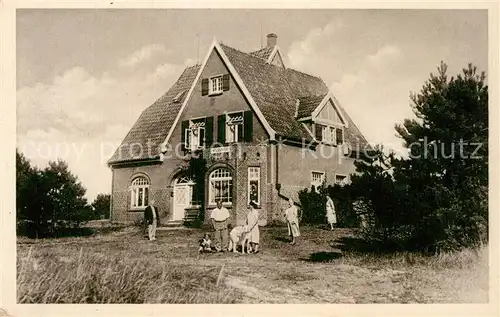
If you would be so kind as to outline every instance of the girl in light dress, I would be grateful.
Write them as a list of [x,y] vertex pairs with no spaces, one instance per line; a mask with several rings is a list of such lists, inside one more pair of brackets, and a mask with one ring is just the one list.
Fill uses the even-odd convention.
[[333,230],[335,225],[336,225],[337,221],[335,207],[334,203],[330,196],[327,196],[326,207],[326,213],[327,221],[330,225],[330,230]]
[[257,208],[257,204],[252,200],[249,204],[249,211],[247,215],[246,227],[247,227],[249,238],[253,253],[259,253],[259,245],[260,235],[258,222],[259,220],[259,214]]
[[300,236],[299,222],[298,215],[298,210],[296,206],[294,204],[293,199],[289,198],[289,208],[285,210],[285,218],[287,222],[288,226],[288,234],[292,237],[292,241],[290,242],[293,246],[296,242],[296,238]]

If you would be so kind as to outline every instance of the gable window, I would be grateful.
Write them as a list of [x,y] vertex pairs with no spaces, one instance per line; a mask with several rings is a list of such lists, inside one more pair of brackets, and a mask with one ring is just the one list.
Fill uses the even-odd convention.
[[249,167],[248,170],[248,204],[251,201],[255,202],[258,205],[260,205],[260,167]]
[[211,77],[209,80],[209,95],[222,93],[223,91],[223,85],[222,74],[221,76]]
[[228,91],[230,87],[230,74],[224,74],[202,79],[201,82],[201,96],[210,95],[221,95],[224,91]]
[[338,127],[331,125],[321,124],[315,123],[315,136],[317,140],[325,144],[336,145],[342,145],[344,142],[344,133],[342,127]]
[[147,206],[148,202],[149,188],[150,184],[147,178],[142,176],[134,178],[131,184],[130,190],[131,194],[131,208],[142,208]]
[[335,139],[336,135],[335,132],[335,128],[330,126],[323,126],[322,131],[322,141],[327,144],[335,144]]
[[232,143],[237,142],[242,140],[243,134],[243,121],[244,123],[243,113],[241,112],[242,113],[227,114],[226,117],[226,134],[225,132],[226,138],[226,143]]
[[216,204],[217,201],[220,200],[224,203],[232,203],[232,191],[233,187],[232,178],[231,172],[227,169],[223,168],[219,168],[210,173],[209,180],[210,185],[209,188],[209,200],[211,205]]
[[322,186],[325,180],[325,172],[313,171],[311,173],[311,185],[314,186],[315,190],[318,191],[320,186]]

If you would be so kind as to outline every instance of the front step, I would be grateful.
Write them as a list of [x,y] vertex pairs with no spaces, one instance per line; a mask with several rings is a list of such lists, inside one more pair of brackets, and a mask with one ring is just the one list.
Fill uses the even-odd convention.
[[164,224],[162,224],[162,227],[178,227],[182,226],[184,222],[182,221],[184,220],[178,220],[174,221],[168,221]]

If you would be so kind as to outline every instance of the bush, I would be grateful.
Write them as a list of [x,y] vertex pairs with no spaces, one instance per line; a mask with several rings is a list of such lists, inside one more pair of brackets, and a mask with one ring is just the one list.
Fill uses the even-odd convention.
[[318,224],[325,223],[325,207],[326,203],[325,196],[324,192],[316,192],[312,187],[309,191],[307,188],[299,192],[298,196],[302,207],[302,217],[301,222],[309,224]]
[[322,224],[327,222],[326,217],[326,195],[329,195],[332,199],[334,201],[337,219],[337,226],[344,228],[354,228],[359,226],[359,219],[353,207],[353,201],[350,194],[350,188],[347,186],[342,186],[337,185],[333,186],[321,186],[317,192],[314,188],[309,189],[305,189],[299,192],[299,199],[302,206],[302,222],[309,224]]

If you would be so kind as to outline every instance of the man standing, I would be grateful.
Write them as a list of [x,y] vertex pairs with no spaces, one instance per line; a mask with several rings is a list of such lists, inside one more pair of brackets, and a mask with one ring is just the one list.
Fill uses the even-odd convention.
[[144,218],[148,226],[148,236],[150,241],[152,241],[156,240],[156,230],[157,226],[158,218],[159,217],[157,208],[154,205],[155,201],[154,198],[146,208],[145,211]]
[[[222,206],[222,203],[219,199],[217,202],[217,207],[212,210],[211,217],[211,221],[215,232],[214,236],[215,240],[216,249],[219,253],[222,249],[222,251],[226,251],[228,247],[228,220],[230,216],[229,212],[226,208]],[[220,244],[222,239],[222,245]]]

